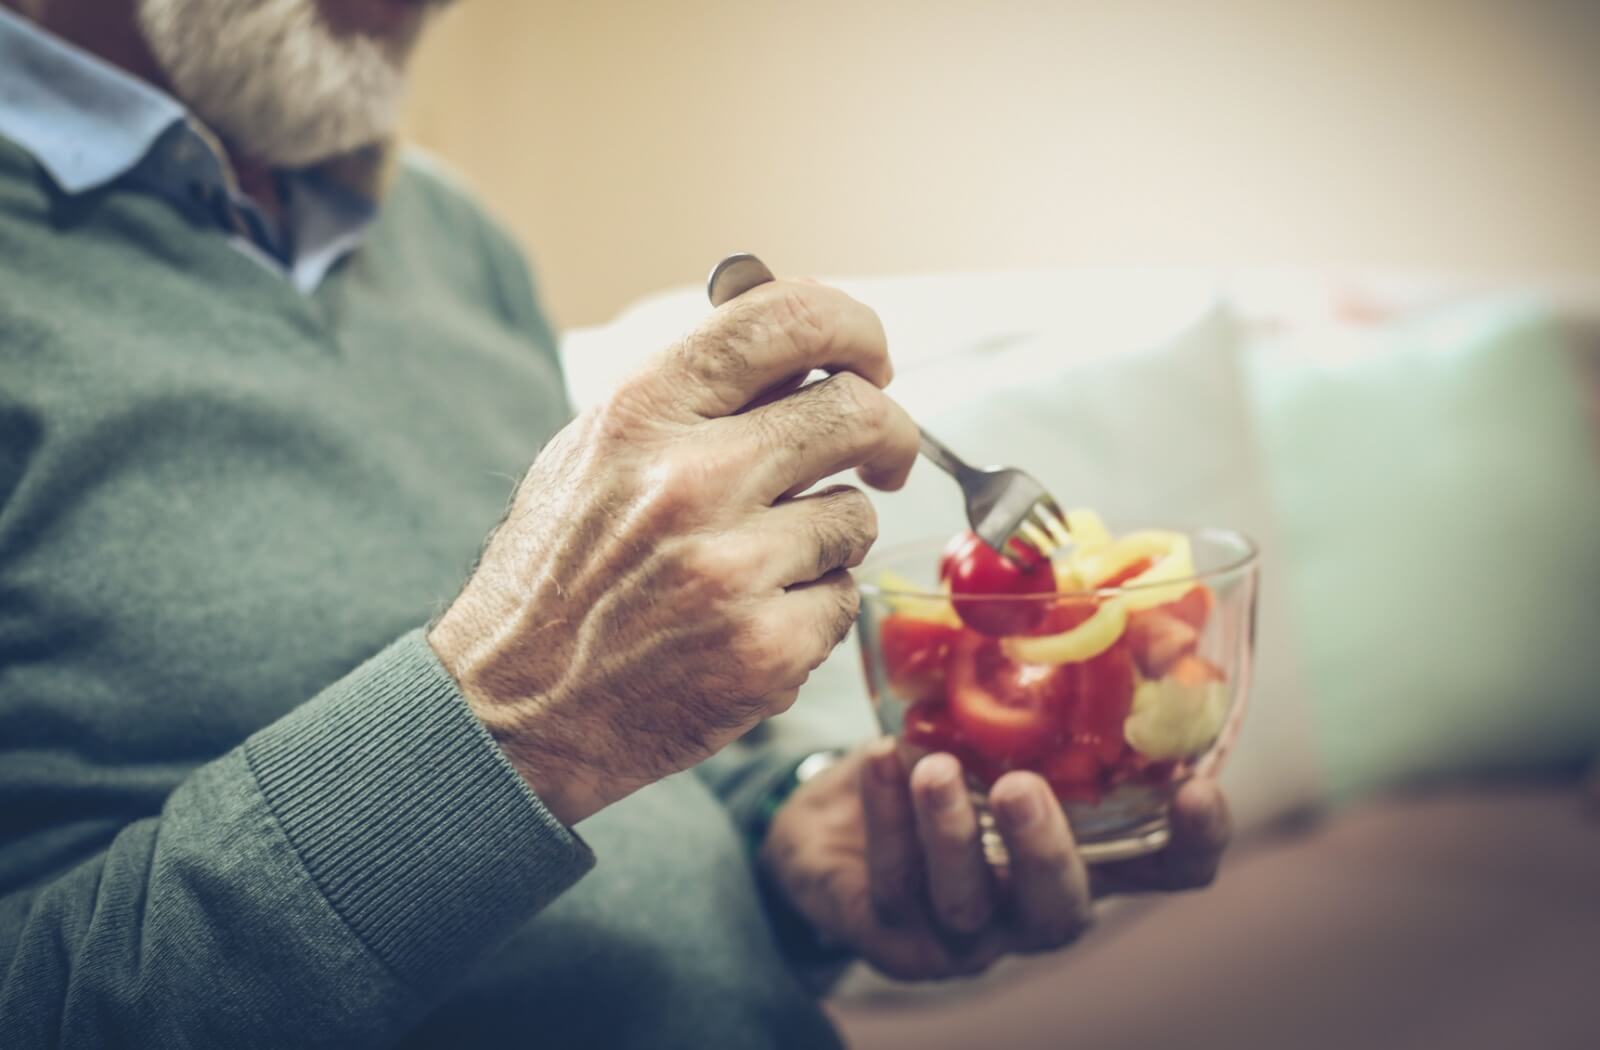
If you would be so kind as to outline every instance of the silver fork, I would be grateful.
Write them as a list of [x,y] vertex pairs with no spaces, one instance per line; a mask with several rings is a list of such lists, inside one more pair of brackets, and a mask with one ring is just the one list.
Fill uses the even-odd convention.
[[[1035,478],[1016,468],[1002,467],[973,468],[919,425],[921,453],[954,478],[964,493],[969,525],[987,545],[1015,563],[1022,560],[1012,546],[1015,540],[1025,544],[1047,558],[1058,548],[1071,542],[1065,515],[1046,489]],[[775,275],[759,258],[746,252],[725,257],[713,268],[707,282],[707,295],[714,308],[757,286],[775,280]]]

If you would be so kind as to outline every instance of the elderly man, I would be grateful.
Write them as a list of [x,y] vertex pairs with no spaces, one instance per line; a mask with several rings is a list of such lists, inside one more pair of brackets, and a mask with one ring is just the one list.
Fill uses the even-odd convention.
[[[433,11],[420,0],[2,0],[0,44],[0,1045],[37,1046],[831,1046],[836,1038],[800,976],[805,964],[859,957],[907,979],[974,973],[1004,953],[1064,945],[1087,921],[1093,895],[1123,886],[1172,889],[1209,880],[1227,831],[1221,798],[1206,784],[1181,796],[1169,851],[1090,879],[1044,782],[1015,772],[993,789],[1010,870],[987,867],[955,759],[934,754],[907,772],[885,746],[858,747],[799,785],[802,755],[762,746],[748,731],[785,707],[853,621],[857,598],[847,573],[875,538],[871,503],[850,486],[807,491],[845,467],[879,488],[899,485],[916,455],[915,427],[881,389],[892,375],[882,329],[869,309],[824,286],[779,281],[734,300],[592,411],[571,419],[552,339],[517,250],[450,182],[388,149],[410,49]],[[784,379],[816,367],[833,377],[798,391]],[[506,511],[506,486],[532,460]]]

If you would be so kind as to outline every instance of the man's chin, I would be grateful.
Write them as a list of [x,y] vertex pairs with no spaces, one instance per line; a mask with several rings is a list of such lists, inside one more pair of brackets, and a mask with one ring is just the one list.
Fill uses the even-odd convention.
[[139,0],[141,25],[152,51],[173,85],[174,93],[233,148],[252,158],[279,167],[304,167],[382,139],[396,126],[405,83],[405,42],[364,32],[343,32],[331,25],[326,9],[356,10],[359,6],[402,7],[424,20],[426,5],[380,0]]

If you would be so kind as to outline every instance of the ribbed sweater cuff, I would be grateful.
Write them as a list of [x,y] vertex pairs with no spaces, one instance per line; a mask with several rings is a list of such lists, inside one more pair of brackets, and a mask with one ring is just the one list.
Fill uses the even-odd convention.
[[452,972],[494,946],[518,923],[531,916],[580,878],[595,863],[590,849],[545,808],[474,715],[419,631],[409,633],[308,703],[250,737],[243,746],[262,793],[319,889],[356,935],[405,982],[420,983]]

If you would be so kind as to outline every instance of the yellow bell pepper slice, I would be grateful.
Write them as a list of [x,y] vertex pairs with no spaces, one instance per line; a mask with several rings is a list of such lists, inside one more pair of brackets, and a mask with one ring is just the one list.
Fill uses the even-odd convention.
[[1163,605],[1182,596],[1195,572],[1189,538],[1182,533],[1160,530],[1145,530],[1127,535],[1102,548],[1072,553],[1066,564],[1085,587],[1092,589],[1117,576],[1139,561],[1148,560],[1153,563],[1146,571],[1122,584],[1129,589],[1123,596],[1130,611],[1138,611]]
[[1054,562],[1052,567],[1055,579],[1057,592],[1061,594],[1078,594],[1091,590],[1077,574],[1067,560],[1063,559]]
[[1122,596],[1131,611],[1139,611],[1158,607],[1179,599],[1192,587],[1195,571],[1190,542],[1186,536],[1177,535],[1177,542],[1145,572],[1128,581],[1124,586],[1128,589]]
[[1120,599],[1114,598],[1101,603],[1088,620],[1061,634],[1034,637],[1024,636],[1008,637],[1001,642],[1002,651],[1011,660],[1022,663],[1053,665],[1086,661],[1106,651],[1121,637],[1127,622],[1127,608]]
[[1108,545],[1112,540],[1112,536],[1101,518],[1095,511],[1085,508],[1080,508],[1066,512],[1067,528],[1076,548],[1080,550]]
[[962,624],[950,600],[947,584],[940,584],[945,597],[939,598],[926,594],[924,589],[908,578],[888,570],[880,573],[876,581],[886,604],[896,613],[920,620],[959,628]]
[[1130,713],[1124,724],[1124,735],[1129,745],[1147,758],[1154,760],[1181,759],[1200,754],[1210,747],[1221,731],[1227,714],[1228,696],[1226,683],[1215,681],[1185,684],[1170,678],[1140,682],[1136,688]]

